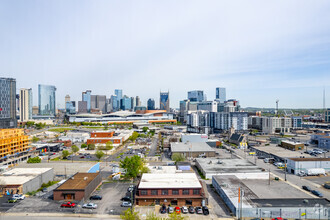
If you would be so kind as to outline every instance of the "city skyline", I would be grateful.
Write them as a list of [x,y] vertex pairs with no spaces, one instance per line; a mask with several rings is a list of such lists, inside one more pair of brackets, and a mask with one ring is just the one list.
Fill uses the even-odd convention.
[[[279,108],[323,108],[323,89],[330,92],[330,79],[328,71],[330,67],[330,54],[329,45],[330,25],[328,11],[330,3],[326,1],[319,1],[317,5],[307,1],[270,1],[228,2],[210,1],[206,4],[197,1],[135,2],[80,1],[80,5],[68,0],[65,4],[33,1],[17,3],[10,1],[2,1],[0,26],[4,34],[0,36],[0,41],[3,45],[0,55],[1,77],[17,78],[17,95],[20,88],[32,88],[34,104],[36,106],[38,84],[56,85],[57,91],[57,102],[64,109],[64,96],[69,93],[73,101],[81,101],[81,92],[90,89],[96,94],[112,95],[114,89],[120,88],[129,96],[139,96],[145,107],[148,99],[153,97],[159,107],[159,91],[171,91],[171,108],[178,108],[180,100],[186,99],[186,91],[203,90],[209,100],[213,100],[215,96],[214,87],[224,87],[227,91],[227,99],[234,98],[240,100],[242,107],[269,107],[274,108],[276,99],[280,100]],[[326,108],[330,103],[327,96]]]

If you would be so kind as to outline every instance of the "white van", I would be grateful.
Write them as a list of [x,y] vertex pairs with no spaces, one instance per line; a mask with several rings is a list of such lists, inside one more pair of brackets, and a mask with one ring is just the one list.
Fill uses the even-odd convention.
[[272,163],[276,160],[273,158],[265,158],[264,161],[266,163]]

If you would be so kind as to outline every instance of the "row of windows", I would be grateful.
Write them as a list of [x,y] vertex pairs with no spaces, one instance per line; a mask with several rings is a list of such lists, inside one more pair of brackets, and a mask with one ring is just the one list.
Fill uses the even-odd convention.
[[[182,195],[188,195],[190,194],[190,190],[188,189],[183,189],[182,191]],[[169,190],[165,189],[167,190],[161,190],[161,195],[169,195]],[[200,193],[200,189],[193,189],[193,195],[199,195]],[[159,191],[160,190],[151,190],[151,195],[158,195]],[[148,190],[140,190],[141,195],[148,195]],[[172,190],[172,195],[179,195],[179,190]]]

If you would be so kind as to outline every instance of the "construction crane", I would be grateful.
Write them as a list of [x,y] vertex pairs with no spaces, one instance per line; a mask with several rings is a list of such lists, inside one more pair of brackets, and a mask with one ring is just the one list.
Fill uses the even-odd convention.
[[278,106],[279,100],[277,98],[276,103],[276,115],[278,118]]

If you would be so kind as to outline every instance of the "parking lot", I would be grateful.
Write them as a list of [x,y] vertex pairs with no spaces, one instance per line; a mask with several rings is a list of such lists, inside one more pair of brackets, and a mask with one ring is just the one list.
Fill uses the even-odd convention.
[[4,197],[0,197],[0,212],[5,212],[12,208],[21,202],[20,200],[16,200],[18,201],[15,203],[8,203],[8,199],[12,197],[13,196],[2,196]]

